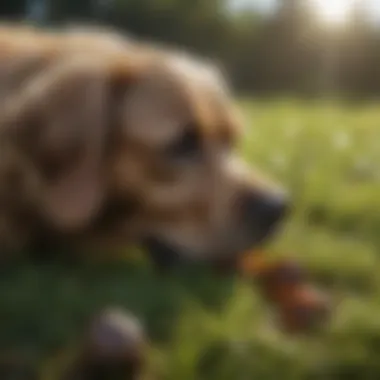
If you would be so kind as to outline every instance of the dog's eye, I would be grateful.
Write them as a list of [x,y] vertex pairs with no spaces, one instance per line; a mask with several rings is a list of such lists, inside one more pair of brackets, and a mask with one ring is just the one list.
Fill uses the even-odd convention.
[[181,136],[171,144],[168,146],[166,151],[169,158],[173,160],[185,160],[194,159],[200,156],[201,150],[201,140],[196,128],[189,126]]

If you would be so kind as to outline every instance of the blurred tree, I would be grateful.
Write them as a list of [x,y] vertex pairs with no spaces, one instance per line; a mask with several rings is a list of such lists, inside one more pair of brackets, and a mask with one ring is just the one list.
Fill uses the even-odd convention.
[[178,46],[207,55],[220,61],[228,70],[236,86],[242,91],[274,94],[279,92],[317,95],[339,91],[343,94],[373,95],[380,91],[380,30],[369,23],[362,2],[358,1],[345,28],[334,30],[321,26],[312,11],[309,0],[277,0],[278,5],[272,13],[263,15],[253,8],[232,11],[227,5],[228,0],[28,0],[3,0],[0,14],[5,18],[12,19],[24,16],[30,20],[45,23],[59,24],[69,22],[81,22],[98,23],[115,26],[133,35]]
[[379,92],[380,88],[380,36],[379,31],[374,28],[369,21],[369,16],[361,2],[357,2],[351,13],[349,22],[350,28],[342,36],[337,48],[340,52],[340,83],[344,92],[353,94],[357,96],[362,96],[366,94],[375,94]]
[[4,0],[1,2],[0,13],[0,17],[3,19],[17,19],[21,18],[25,16],[26,6],[26,0]]
[[93,20],[95,16],[96,4],[96,0],[44,0],[48,3],[49,13],[49,22],[60,22],[68,20],[85,21]]

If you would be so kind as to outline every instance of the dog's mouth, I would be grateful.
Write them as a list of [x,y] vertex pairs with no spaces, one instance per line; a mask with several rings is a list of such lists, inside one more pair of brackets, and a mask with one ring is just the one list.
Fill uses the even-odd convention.
[[220,246],[213,254],[199,253],[192,252],[186,248],[178,246],[158,237],[150,236],[143,239],[142,245],[157,268],[161,271],[166,271],[175,268],[184,266],[205,265],[214,265],[233,268],[237,266],[240,258],[248,251],[254,251],[260,249],[276,235],[279,225],[275,225],[268,229],[257,230],[254,234],[247,235],[241,234],[243,236],[235,236],[230,242]]
[[145,249],[156,268],[162,271],[170,269],[179,265],[184,262],[184,257],[183,250],[178,248],[171,244],[161,239],[151,236],[147,236],[149,237],[144,238],[142,244],[143,248]]

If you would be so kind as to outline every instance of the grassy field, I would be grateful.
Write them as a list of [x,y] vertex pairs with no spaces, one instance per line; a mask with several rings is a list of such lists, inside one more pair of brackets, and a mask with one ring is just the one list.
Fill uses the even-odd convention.
[[338,304],[331,323],[324,331],[311,337],[291,338],[273,328],[269,322],[269,308],[251,286],[228,279],[216,278],[205,272],[193,274],[191,270],[163,279],[156,278],[148,266],[128,262],[72,268],[51,265],[46,267],[16,266],[3,273],[0,282],[0,345],[30,352],[43,361],[45,356],[69,341],[82,329],[89,315],[104,305],[122,305],[136,313],[146,325],[154,344],[151,354],[152,368],[166,380],[292,379],[380,379],[380,108],[377,104],[356,106],[331,103],[305,103],[293,101],[263,102],[241,101],[249,127],[241,148],[248,160],[284,183],[294,196],[295,208],[282,233],[267,250],[274,255],[294,255],[308,267],[318,283],[330,291]]

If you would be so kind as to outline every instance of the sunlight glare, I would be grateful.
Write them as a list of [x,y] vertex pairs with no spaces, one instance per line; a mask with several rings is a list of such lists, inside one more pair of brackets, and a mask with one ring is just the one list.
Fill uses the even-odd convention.
[[348,18],[349,14],[352,9],[354,5],[355,0],[310,0],[311,3],[316,13],[321,20],[329,24],[342,24],[346,22]]

